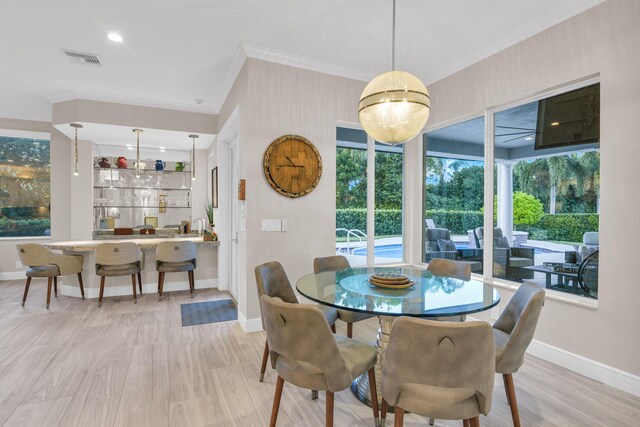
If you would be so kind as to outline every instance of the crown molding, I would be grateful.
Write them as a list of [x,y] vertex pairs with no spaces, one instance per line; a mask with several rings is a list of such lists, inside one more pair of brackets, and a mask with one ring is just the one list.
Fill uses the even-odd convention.
[[217,114],[217,110],[213,107],[209,105],[194,105],[151,99],[130,97],[89,91],[66,91],[46,97],[53,104],[66,101],[80,99],[85,100],[123,104],[145,107],[174,110],[207,114]]
[[322,61],[269,49],[267,49],[251,45],[243,45],[246,56],[252,58],[308,70],[350,79],[367,82],[374,78],[378,73],[347,67],[333,63]]

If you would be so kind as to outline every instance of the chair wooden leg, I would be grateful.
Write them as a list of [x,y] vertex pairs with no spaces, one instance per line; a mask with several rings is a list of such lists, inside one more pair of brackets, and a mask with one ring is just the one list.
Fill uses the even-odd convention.
[[58,293],[57,290],[58,290],[57,283],[57,277],[56,275],[53,279],[54,283],[54,296],[56,299],[58,295],[56,294]]
[[388,406],[387,401],[382,396],[381,416],[381,418],[380,427],[385,427],[386,422],[386,418]]
[[369,385],[370,383],[370,390],[372,405],[373,412],[375,424],[376,426],[379,425],[380,420],[379,417],[378,405],[377,390],[375,374],[375,366],[368,370]]
[[25,286],[23,298],[22,302],[22,306],[24,306],[26,301],[30,285],[32,279],[31,277],[27,277],[27,278]]
[[138,283],[139,287],[139,291],[140,295],[143,295],[142,284],[141,278],[141,274],[139,271],[137,274]]
[[394,423],[394,427],[403,427],[404,411],[403,409],[398,406],[395,406],[394,412],[395,416]]
[[464,419],[463,422],[463,427],[470,427],[470,423],[468,419]]
[[190,289],[191,298],[195,297],[194,296],[193,291],[194,293],[194,276],[193,271],[189,271],[188,273]]
[[332,326],[331,324],[331,330],[335,335],[336,331],[336,327],[334,323]]
[[163,293],[163,289],[165,273],[163,272],[159,272],[158,290],[160,299],[162,299]]
[[85,296],[83,282],[82,275],[81,273],[77,273],[82,299],[85,300]]
[[319,396],[318,390],[311,390],[311,400],[316,400],[320,397]]
[[469,419],[469,421],[470,427],[480,427],[480,421],[479,416],[476,416],[476,417]]
[[265,345],[264,350],[261,367],[259,382],[263,382],[264,376],[266,369],[267,363],[269,356],[269,349],[268,342],[269,341],[265,340]]
[[53,278],[49,276],[48,281],[48,286],[47,295],[46,308],[49,309],[51,295],[51,291]]
[[330,391],[327,390],[326,393],[326,424],[325,422],[326,427],[333,427],[334,409],[334,393]]
[[270,427],[275,427],[277,419],[280,403],[283,388],[284,384],[284,381],[279,375],[276,383],[276,387],[275,391],[271,417],[270,423]]
[[347,324],[347,336],[348,338],[352,338],[353,336],[353,323],[349,322]]
[[104,291],[105,281],[105,276],[101,276],[100,286],[99,297],[99,307],[103,306],[102,305]]
[[136,284],[136,281],[135,274],[133,274],[131,275],[133,291],[134,304],[137,304]]
[[503,378],[507,392],[508,400],[510,403],[511,412],[513,421],[514,427],[520,427],[520,423],[519,414],[514,384],[512,374],[503,374]]

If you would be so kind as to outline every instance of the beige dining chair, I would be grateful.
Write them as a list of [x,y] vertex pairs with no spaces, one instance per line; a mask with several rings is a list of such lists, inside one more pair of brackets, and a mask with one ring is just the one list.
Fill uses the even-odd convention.
[[[285,302],[279,299],[263,295],[261,299],[263,319],[273,363],[278,374],[271,417],[270,426],[275,427],[283,388],[285,381],[302,388],[314,390],[322,390],[326,392],[326,426],[333,427],[334,405],[334,393],[348,388],[356,378],[368,372],[371,396],[377,396],[375,376],[375,367],[377,359],[376,349],[372,345],[345,337],[332,334],[323,312],[316,306]],[[378,403],[375,397],[372,401],[373,414],[376,426],[379,422]]]
[[438,258],[434,258],[429,263],[427,267],[428,271],[437,276],[455,278],[465,281],[469,281],[471,278],[471,264],[467,262]]
[[[298,300],[291,285],[282,265],[278,261],[273,261],[257,266],[254,270],[256,278],[257,289],[259,298],[265,295],[279,298],[283,301],[289,303],[297,304]],[[323,313],[330,328],[335,334],[335,323],[337,319],[337,309],[324,306],[317,306]],[[267,363],[269,356],[269,347],[268,340],[265,340],[265,345],[262,362],[259,381],[263,381]],[[272,358],[272,367],[275,367],[274,362]],[[264,316],[262,319],[264,329]],[[312,397],[316,397],[315,392]]]
[[158,272],[158,291],[159,299],[162,299],[165,273],[182,272],[187,272],[190,292],[192,299],[195,288],[194,271],[196,267],[197,249],[195,243],[187,241],[188,242],[161,242],[156,248],[156,268]]
[[493,326],[494,330],[496,350],[496,373],[502,374],[508,403],[511,410],[514,427],[520,427],[519,415],[514,384],[512,374],[516,372],[523,363],[526,350],[533,338],[544,301],[545,293],[543,288],[533,282],[524,282],[519,287]]
[[52,282],[53,284],[55,297],[57,297],[57,277],[72,274],[77,274],[82,299],[85,299],[82,276],[82,272],[84,259],[82,255],[66,255],[55,253],[42,245],[33,243],[26,244],[16,244],[17,249],[20,261],[23,265],[29,267],[26,272],[27,279],[23,296],[22,306],[25,305],[32,278],[47,277],[48,281],[46,307],[48,310],[50,305]]
[[487,415],[491,408],[495,363],[495,349],[492,328],[487,322],[444,322],[402,317],[394,321],[382,365],[382,424],[384,426],[388,404],[395,407],[395,427],[403,426],[404,411],[438,419],[463,420],[465,426],[479,426],[479,414]]
[[[350,264],[346,257],[337,254],[336,256],[320,257],[314,259],[313,263],[314,273],[331,272],[343,270],[351,268]],[[337,309],[338,319],[347,323],[347,337],[352,338],[353,332],[353,323],[365,320],[376,316],[342,309]]]
[[117,243],[103,243],[98,245],[95,250],[96,274],[101,277],[99,296],[99,307],[101,307],[104,293],[105,277],[124,276],[130,275],[132,280],[133,293],[134,303],[137,303],[136,286],[136,274],[138,277],[138,281],[141,296],[142,294],[141,272],[144,265],[144,256],[137,244],[130,242],[121,242]]

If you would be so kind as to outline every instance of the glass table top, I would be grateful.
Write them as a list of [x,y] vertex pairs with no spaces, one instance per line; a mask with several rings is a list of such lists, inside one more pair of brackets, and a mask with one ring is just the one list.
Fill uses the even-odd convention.
[[[296,283],[297,290],[307,298],[322,304],[352,311],[387,316],[403,316],[426,317],[454,316],[474,313],[486,310],[498,304],[501,296],[496,289],[477,280],[465,281],[453,278],[435,276],[426,270],[409,267],[365,267],[347,269],[335,272],[328,272],[303,276]],[[416,283],[406,289],[390,289],[377,287],[369,283],[369,276],[374,273],[403,273]]]

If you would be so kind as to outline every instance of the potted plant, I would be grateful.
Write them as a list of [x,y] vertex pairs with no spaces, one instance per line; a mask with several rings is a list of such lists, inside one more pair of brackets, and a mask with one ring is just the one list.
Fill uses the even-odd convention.
[[209,222],[209,228],[212,232],[215,226],[214,221],[213,205],[209,202],[204,205],[206,213],[207,218]]

